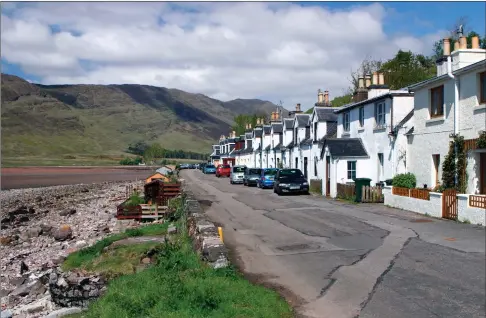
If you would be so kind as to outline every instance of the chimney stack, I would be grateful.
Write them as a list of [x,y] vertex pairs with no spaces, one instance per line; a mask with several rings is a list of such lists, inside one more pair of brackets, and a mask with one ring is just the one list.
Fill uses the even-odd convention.
[[372,84],[374,85],[378,85],[378,72],[373,72],[373,79]]
[[277,122],[280,118],[279,119],[280,116],[278,115],[280,115],[278,111],[276,111],[275,114],[275,119]]
[[460,49],[460,45],[458,40],[457,39],[454,43],[454,51],[456,51]]
[[365,86],[367,89],[370,85],[371,87],[371,76],[372,75],[369,74],[365,75]]
[[296,108],[296,112],[301,112],[301,105],[302,104],[298,103],[297,102],[296,106],[295,110]]
[[377,75],[379,75],[379,85],[383,85],[385,84],[384,81],[384,73],[381,72]]
[[318,103],[322,103],[324,100],[324,95],[322,91],[321,90],[320,88],[318,91]]
[[443,56],[449,56],[450,54],[450,39],[448,38],[444,38],[443,41]]
[[329,93],[326,89],[326,91],[324,91],[324,102],[326,105],[327,107],[329,104]]
[[232,138],[236,138],[236,131],[233,130],[232,133]]
[[472,40],[472,44],[471,49],[478,49],[480,48],[479,41],[479,37],[477,36],[473,36],[471,40]]
[[363,76],[359,76],[358,79],[358,88],[364,88],[364,78]]
[[459,48],[462,49],[467,49],[467,38],[465,36],[461,36],[459,39]]

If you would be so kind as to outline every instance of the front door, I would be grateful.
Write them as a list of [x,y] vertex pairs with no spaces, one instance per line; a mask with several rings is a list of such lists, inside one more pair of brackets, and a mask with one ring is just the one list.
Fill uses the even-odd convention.
[[304,175],[307,180],[308,173],[307,175],[308,158],[306,157],[304,157]]
[[480,181],[479,188],[480,194],[486,194],[486,153],[480,153],[480,162],[479,167],[480,177]]
[[330,196],[330,157],[328,156],[326,156],[326,191],[326,196]]

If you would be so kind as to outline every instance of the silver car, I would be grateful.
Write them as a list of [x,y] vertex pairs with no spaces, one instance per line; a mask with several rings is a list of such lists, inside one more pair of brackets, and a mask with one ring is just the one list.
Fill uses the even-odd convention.
[[247,166],[242,165],[239,165],[231,167],[230,178],[230,183],[232,184],[239,183],[243,183],[244,174],[246,167]]

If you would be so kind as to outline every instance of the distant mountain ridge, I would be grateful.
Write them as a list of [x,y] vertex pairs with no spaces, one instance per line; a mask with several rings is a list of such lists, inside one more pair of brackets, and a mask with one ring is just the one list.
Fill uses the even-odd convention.
[[276,105],[270,102],[257,99],[237,99],[226,102],[220,101],[201,94],[188,93],[181,90],[145,85],[126,84],[120,85],[48,85],[32,84],[17,76],[2,73],[1,83],[2,113],[2,156],[57,156],[69,154],[121,154],[130,144],[138,141],[157,142],[166,148],[200,152],[210,152],[209,146],[222,134],[228,134],[233,124],[233,118],[239,114],[254,114],[268,115],[277,109]]

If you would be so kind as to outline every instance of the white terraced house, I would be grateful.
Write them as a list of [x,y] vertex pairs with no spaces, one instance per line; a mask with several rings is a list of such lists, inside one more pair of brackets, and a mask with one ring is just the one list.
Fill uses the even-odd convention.
[[466,37],[462,35],[451,53],[449,39],[444,39],[444,57],[437,61],[437,77],[412,85],[409,89],[414,92],[414,123],[413,128],[410,132],[410,140],[407,155],[408,170],[417,176],[417,186],[427,185],[430,189],[441,183],[443,163],[449,149],[449,143],[454,135],[462,135],[466,141],[467,161],[467,194],[486,194],[486,149],[477,149],[476,144],[481,132],[486,130],[486,50],[479,48],[479,38],[473,37],[471,49],[467,47]]
[[353,183],[355,178],[371,178],[371,185],[392,179],[396,174],[406,172],[406,158],[407,140],[406,133],[413,127],[413,94],[405,90],[391,90],[384,84],[384,74],[374,72],[372,84],[370,75],[360,77],[358,88],[353,97],[354,101],[336,111],[338,117],[337,138],[325,138],[321,154],[326,166],[326,181],[323,185],[323,194],[333,197],[337,196],[337,183],[346,184]]

